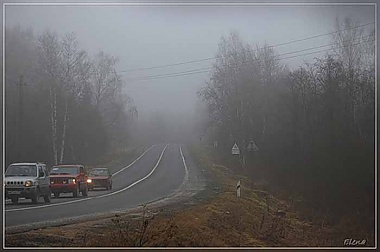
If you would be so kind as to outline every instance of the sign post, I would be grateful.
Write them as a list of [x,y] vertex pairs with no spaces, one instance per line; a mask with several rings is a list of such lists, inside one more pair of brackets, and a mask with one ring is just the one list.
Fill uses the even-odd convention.
[[233,155],[237,155],[239,156],[238,160],[240,164],[242,169],[243,169],[243,161],[245,160],[241,160],[240,151],[240,150],[236,142],[235,143],[232,148],[231,153]]
[[217,140],[216,142],[215,140],[213,146],[214,144],[214,148],[217,148],[218,144]]
[[241,183],[240,179],[237,183],[237,187],[236,185],[237,191],[237,196],[239,203],[239,208],[238,212],[240,213],[239,224],[240,233],[239,240],[239,246],[241,246],[242,227],[242,207],[241,205],[242,203],[240,198],[241,194]]

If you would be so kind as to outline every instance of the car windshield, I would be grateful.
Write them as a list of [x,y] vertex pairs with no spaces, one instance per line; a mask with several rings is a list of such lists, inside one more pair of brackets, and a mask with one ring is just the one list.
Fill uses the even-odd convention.
[[76,167],[53,167],[50,172],[51,175],[63,175],[74,174],[78,174],[78,168]]
[[107,169],[94,169],[90,171],[89,175],[92,176],[108,176],[108,172]]
[[5,174],[5,176],[29,176],[36,177],[37,175],[37,166],[35,165],[10,165],[6,171]]

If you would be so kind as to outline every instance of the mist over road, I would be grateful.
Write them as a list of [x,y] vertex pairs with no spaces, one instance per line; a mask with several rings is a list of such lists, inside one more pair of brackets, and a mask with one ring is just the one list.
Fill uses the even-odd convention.
[[190,158],[179,144],[158,144],[151,147],[145,152],[131,165],[124,169],[120,167],[119,172],[115,172],[113,178],[113,189],[109,191],[96,190],[90,191],[88,197],[71,198],[71,194],[64,194],[58,199],[53,198],[51,204],[41,203],[36,205],[32,204],[27,200],[21,200],[19,204],[13,205],[7,201],[5,205],[5,222],[6,228],[11,227],[30,224],[56,221],[62,219],[66,219],[80,217],[84,217],[90,215],[125,210],[158,200],[173,194],[177,190],[189,181],[188,177],[190,172],[193,176],[198,177],[199,175],[194,165],[188,165],[187,162]]

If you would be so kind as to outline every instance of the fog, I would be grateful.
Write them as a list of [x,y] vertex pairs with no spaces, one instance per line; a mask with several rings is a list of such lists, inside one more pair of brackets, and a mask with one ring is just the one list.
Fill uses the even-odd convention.
[[[43,195],[41,180],[20,180],[29,173],[6,174],[18,179],[4,182],[4,195],[7,199],[5,226],[17,228],[24,224],[58,222],[60,218],[74,219],[76,225],[81,217],[115,211],[126,217],[123,210],[142,205],[141,230],[126,219],[111,217],[113,228],[108,229],[102,221],[100,237],[92,228],[70,234],[74,236],[91,230],[92,236],[72,239],[60,232],[58,240],[47,231],[48,238],[12,234],[6,244],[30,245],[31,239],[38,240],[38,246],[53,245],[75,246],[76,241],[90,247],[110,244],[172,246],[269,246],[371,246],[376,244],[375,215],[376,185],[375,133],[377,108],[376,89],[376,20],[374,4],[204,4],[103,4],[4,4],[3,91],[3,168],[15,163],[33,162],[39,178],[46,182]],[[87,196],[87,187],[96,183],[79,169],[76,174],[61,173],[58,181],[51,180],[37,161],[45,163],[47,168],[61,164],[79,164],[87,167],[109,167],[114,176],[114,187],[106,180],[105,191],[91,191],[88,198],[69,200],[52,188],[72,189],[73,197]],[[157,214],[164,213],[155,222],[149,222],[156,214],[146,208],[158,199]],[[42,195],[47,205],[29,207],[23,198],[37,202]],[[163,208],[166,203],[179,205],[168,212]],[[70,203],[53,212],[49,207]],[[28,218],[24,211],[32,211],[34,218]],[[50,205],[51,191],[55,197]],[[236,184],[237,196],[241,200],[234,198]]]
[[[227,36],[232,31],[237,31],[245,43],[274,45],[315,35],[327,33],[334,30],[336,18],[352,17],[362,24],[370,22],[374,19],[373,6],[320,5],[314,6],[307,5],[303,6],[288,5],[278,6],[252,5],[244,6],[208,6],[195,4],[190,6],[134,5],[109,6],[103,5],[73,6],[7,5],[5,11],[6,28],[18,25],[32,28],[37,34],[47,29],[62,34],[75,31],[81,48],[94,55],[101,50],[118,58],[119,62],[116,67],[122,76],[126,92],[134,100],[139,112],[139,119],[147,118],[153,113],[168,113],[174,115],[192,115],[197,99],[196,93],[210,77],[209,73],[190,74],[176,77],[147,80],[133,80],[138,77],[180,72],[210,67],[215,60],[204,61],[168,67],[139,71],[128,71],[133,70],[196,60],[215,56],[221,36]],[[274,48],[279,54],[326,44],[330,41],[327,35],[315,39],[281,46]],[[319,55],[315,54],[286,60],[280,62],[294,68]]]

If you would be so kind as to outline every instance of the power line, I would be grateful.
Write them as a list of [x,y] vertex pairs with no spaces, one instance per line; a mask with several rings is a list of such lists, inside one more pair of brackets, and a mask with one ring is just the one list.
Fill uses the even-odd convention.
[[[299,52],[306,51],[314,49],[321,48],[329,46],[333,46],[335,44],[333,43],[329,43],[331,44],[321,45],[323,46],[312,47],[304,49],[299,50],[297,51],[285,53],[279,55],[279,56],[291,54]],[[360,39],[362,39],[371,37],[371,35],[367,35],[369,36],[365,36]],[[357,45],[355,44],[354,44],[352,45]],[[341,48],[339,47],[338,47],[336,48]],[[329,49],[327,50],[332,50],[330,49]]]
[[129,80],[134,81],[143,81],[159,79],[166,78],[176,77],[188,75],[203,73],[210,72],[211,69],[204,69],[206,70],[194,71],[196,72],[182,73],[182,74],[180,73],[172,75],[159,76],[151,78],[145,78],[145,77],[133,79],[129,79]]
[[[213,67],[207,67],[209,68],[204,68],[196,69],[185,71],[170,73],[160,74],[141,77],[131,78],[125,80],[132,81],[139,81],[152,80],[157,79],[174,77],[183,76],[202,73],[208,72],[213,69],[211,68]],[[330,51],[331,50],[339,48],[348,47],[346,46],[341,46],[339,47],[331,48],[303,54],[285,57],[279,58],[279,60],[294,58],[313,54]],[[309,50],[311,50],[328,46],[334,44],[329,44],[327,45],[319,46],[306,49],[299,50],[291,52],[281,54],[277,55],[280,56],[297,53]],[[353,46],[373,41],[375,40],[366,40],[368,41],[364,41],[354,44],[352,44]],[[251,60],[247,60],[249,61],[245,61],[242,63],[248,63],[253,61]]]
[[142,78],[146,79],[144,78],[152,78],[162,76],[173,75],[185,73],[189,73],[201,71],[208,71],[212,70],[212,67],[207,67],[209,68],[192,69],[194,70],[183,71],[171,73],[167,73],[154,75],[145,76],[141,77],[131,78],[128,80],[133,80]]
[[337,33],[342,31],[354,29],[366,26],[372,24],[376,23],[374,22],[369,22],[371,23],[362,24],[364,25],[359,25],[355,27],[351,27],[344,29],[335,31],[328,33],[321,34],[308,37],[301,39],[291,41],[275,45],[276,46],[272,46],[275,47],[289,44],[303,41],[319,37],[324,36],[325,36]]
[[[181,72],[163,74],[159,75],[141,77],[129,79],[126,80],[137,81],[141,81],[158,79],[165,78],[175,77],[189,75],[203,73],[208,72],[213,69],[212,68],[212,67],[209,68],[197,69]],[[330,49],[321,50],[313,52],[297,55],[287,57],[279,58],[279,60],[294,58],[313,54],[330,51],[337,48],[328,48]],[[364,41],[356,44],[352,44],[352,45],[356,45],[373,41],[375,40],[370,40],[368,41]],[[300,51],[290,52],[293,53],[300,52],[305,50],[298,50]],[[251,60],[247,61],[246,61],[242,63],[247,63],[253,61]],[[278,56],[285,55],[283,54],[282,54]],[[318,48],[320,47],[315,47]],[[342,47],[337,47],[340,48]],[[316,48],[311,48],[314,49]]]
[[[279,60],[287,59],[309,55],[317,53],[325,52],[339,48],[348,47],[346,46],[340,46],[340,47],[325,49],[326,50],[321,50],[313,52],[302,54],[288,57],[280,58]],[[374,41],[376,40],[366,40],[368,41],[363,41],[355,44],[351,44],[354,45],[352,46],[357,45],[370,42]],[[298,52],[302,51],[304,50],[301,50]],[[318,48],[317,46],[316,48]]]
[[[170,64],[156,66],[141,68],[132,69],[128,70],[118,71],[118,73],[134,72],[139,71],[156,69],[174,66],[189,64],[199,62],[207,61],[219,58],[219,57],[215,56],[217,57],[211,57],[195,60],[181,62]],[[272,48],[285,45],[299,42],[316,38],[333,34],[343,31],[354,29],[355,29],[373,24],[374,24],[374,22],[370,22],[365,24],[347,28],[327,33],[312,36],[300,39],[290,41],[270,46],[267,46]],[[237,53],[234,53],[230,55],[233,55]]]
[[131,70],[118,71],[118,73],[132,72],[146,70],[156,69],[168,67],[172,66],[176,66],[181,65],[188,64],[205,61],[216,59],[218,57],[209,57],[211,58],[206,58],[202,59],[189,61],[176,63],[172,64],[163,65],[150,67],[145,68],[129,69]]

